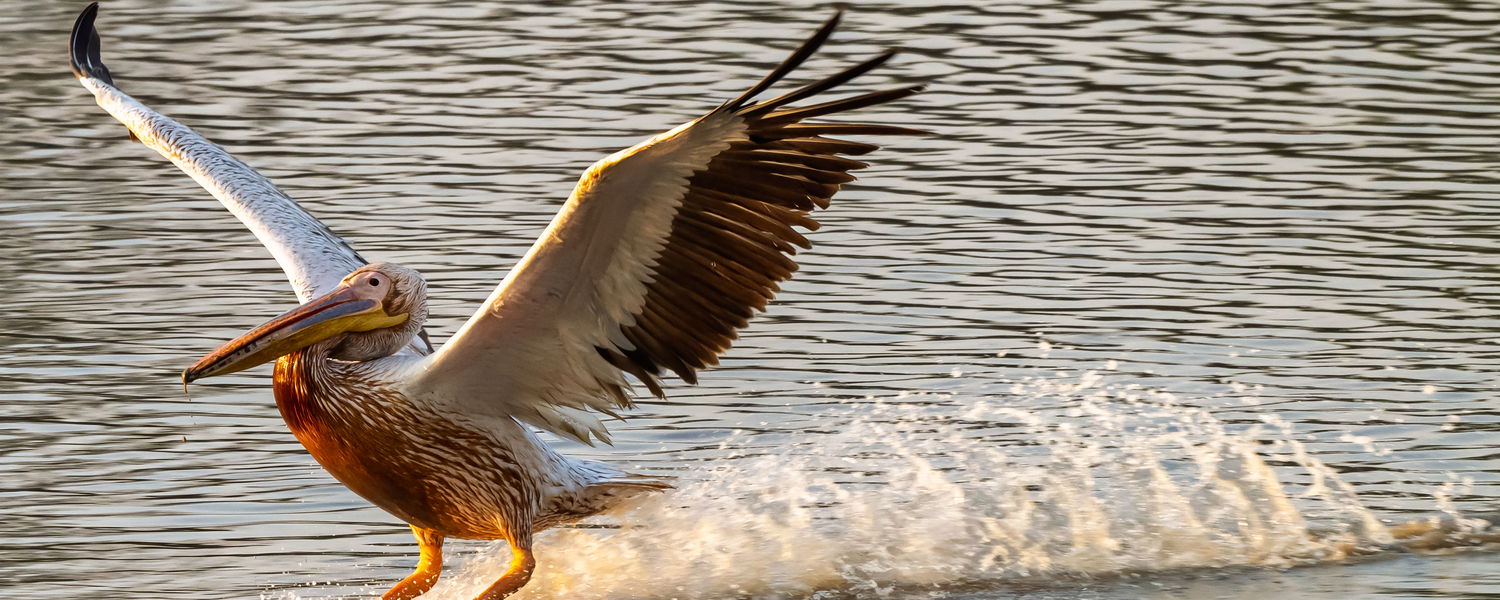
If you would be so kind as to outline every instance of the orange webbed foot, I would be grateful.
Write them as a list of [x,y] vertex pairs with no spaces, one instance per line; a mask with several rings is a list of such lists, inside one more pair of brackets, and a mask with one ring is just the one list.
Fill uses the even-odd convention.
[[528,541],[523,544],[511,543],[513,557],[507,572],[484,592],[473,600],[500,600],[513,594],[527,584],[535,568],[535,561]]
[[421,551],[419,563],[413,572],[381,596],[381,600],[411,600],[429,591],[438,580],[442,570],[442,550],[443,536],[434,531],[410,526],[419,543]]

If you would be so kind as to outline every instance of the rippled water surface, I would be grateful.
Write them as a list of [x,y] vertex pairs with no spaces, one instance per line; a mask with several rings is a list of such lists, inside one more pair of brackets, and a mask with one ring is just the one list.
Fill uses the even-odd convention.
[[[934,138],[892,141],[825,214],[798,276],[715,370],[615,425],[615,447],[567,451],[679,478],[680,489],[583,528],[550,532],[539,541],[540,572],[522,598],[1046,598],[1500,598],[1500,562],[1485,546],[1496,494],[1500,183],[1500,11],[1495,5],[1401,0],[1206,2],[1020,0],[1015,2],[860,2],[808,76],[895,46],[908,51],[855,89],[933,80],[928,93],[864,114],[867,119],[934,130]],[[278,268],[248,234],[192,181],[126,135],[68,75],[64,47],[79,2],[0,0],[0,283],[0,585],[14,598],[337,598],[375,596],[416,560],[407,527],[340,487],[307,456],[278,419],[264,368],[181,390],[176,373],[210,348],[295,302]],[[540,4],[434,0],[231,2],[113,0],[102,7],[103,54],[123,89],[237,152],[371,257],[420,268],[432,284],[436,338],[454,330],[534,239],[589,162],[698,115],[750,85],[832,10],[826,3],[663,2]],[[503,548],[450,543],[450,575],[430,597],[463,600],[503,570]],[[1452,534],[1397,540],[1384,526],[1431,519]]]

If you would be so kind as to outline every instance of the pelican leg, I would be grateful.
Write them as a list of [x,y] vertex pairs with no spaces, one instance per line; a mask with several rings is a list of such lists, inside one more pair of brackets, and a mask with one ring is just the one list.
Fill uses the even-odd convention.
[[442,550],[443,536],[433,530],[419,528],[413,524],[411,528],[420,545],[420,559],[413,573],[398,583],[381,597],[381,600],[410,600],[427,592],[438,580],[442,567]]
[[513,594],[526,584],[529,580],[535,567],[535,561],[530,547],[531,543],[528,535],[524,540],[510,542],[513,557],[507,572],[484,592],[473,600],[500,600]]

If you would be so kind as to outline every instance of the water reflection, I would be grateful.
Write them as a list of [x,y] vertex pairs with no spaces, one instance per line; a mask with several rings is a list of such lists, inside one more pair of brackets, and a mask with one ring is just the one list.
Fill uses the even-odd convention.
[[[1043,1],[1020,3],[861,2],[819,67],[900,45],[910,51],[870,87],[934,78],[929,93],[877,118],[942,132],[885,152],[827,216],[798,278],[701,388],[683,389],[619,428],[616,449],[578,452],[672,472],[724,465],[726,434],[742,429],[795,438],[837,428],[826,406],[1094,369],[1116,360],[1109,383],[1163,390],[1237,428],[1272,414],[1297,425],[1291,436],[1357,490],[1362,503],[1384,520],[1437,514],[1442,489],[1463,512],[1495,513],[1496,323],[1497,109],[1496,11],[1420,1],[1200,3]],[[345,595],[403,575],[411,552],[404,528],[330,481],[282,428],[259,372],[181,395],[174,374],[204,350],[293,302],[273,262],[197,185],[124,136],[67,74],[62,43],[79,5],[0,0],[0,51],[12,59],[0,77],[6,144],[0,156],[0,276],[7,301],[0,322],[0,501],[11,543],[0,554],[12,591],[25,597],[75,597],[82,591],[173,598]],[[735,95],[826,13],[819,3],[599,3],[573,8],[457,2],[160,3],[120,0],[106,4],[106,42],[116,76],[136,96],[196,127],[263,171],[368,254],[422,269],[437,291],[433,332],[451,332],[537,234],[586,164]],[[1251,572],[1235,597],[1392,597],[1494,594],[1491,560],[1450,558],[1295,572],[1279,587]],[[1191,598],[1219,592],[1164,574],[1146,579]],[[974,434],[1024,448],[1033,438],[1015,430]],[[1308,484],[1309,472],[1272,461],[1287,486]],[[1091,597],[1087,585],[1063,585],[1043,597]]]

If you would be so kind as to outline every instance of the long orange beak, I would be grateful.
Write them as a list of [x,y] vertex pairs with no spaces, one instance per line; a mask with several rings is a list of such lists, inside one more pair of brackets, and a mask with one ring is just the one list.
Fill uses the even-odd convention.
[[227,343],[182,372],[184,384],[203,378],[236,372],[260,365],[338,334],[353,331],[366,331],[397,325],[408,319],[406,314],[391,316],[386,313],[380,300],[361,295],[362,290],[349,286],[342,286],[327,295],[317,298],[281,315]]

